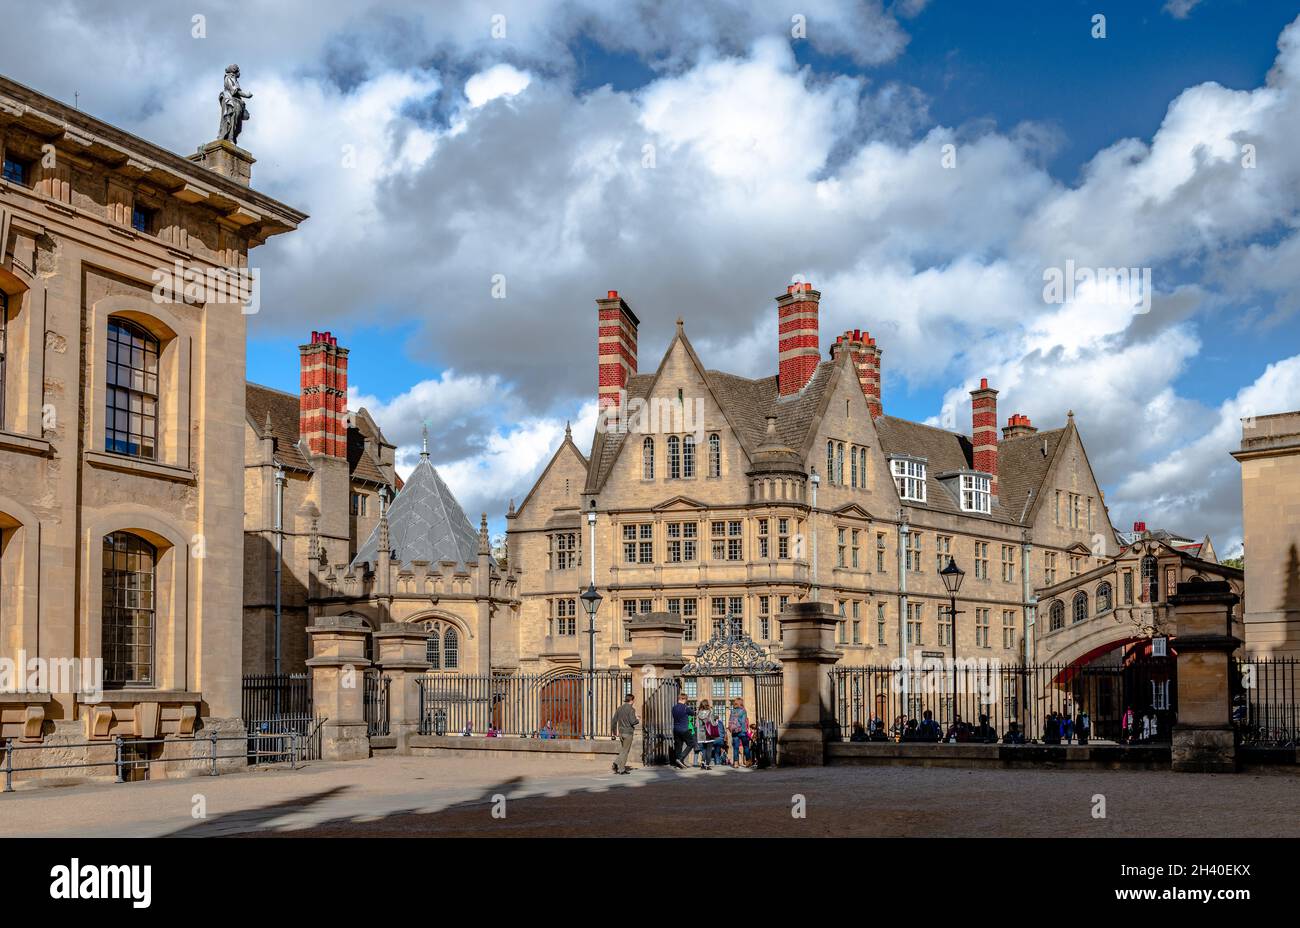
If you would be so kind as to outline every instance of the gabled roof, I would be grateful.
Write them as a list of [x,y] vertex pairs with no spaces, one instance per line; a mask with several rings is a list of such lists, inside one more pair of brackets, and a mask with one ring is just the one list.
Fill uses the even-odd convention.
[[[648,399],[676,343],[680,341],[699,372],[747,456],[751,459],[766,437],[766,417],[775,415],[779,443],[804,453],[812,439],[818,413],[822,411],[831,386],[835,381],[836,360],[822,361],[806,386],[798,393],[783,397],[779,395],[778,378],[774,376],[755,379],[704,368],[680,325],[655,374],[638,374],[629,378],[626,388],[627,400]],[[632,437],[639,446],[641,435],[630,433],[598,430],[593,442],[586,494],[600,493],[626,441]]]
[[[266,437],[269,423],[269,432],[275,443],[274,452],[275,458],[283,467],[310,473],[314,470],[299,444],[300,398],[296,395],[246,381],[246,419],[259,436]],[[357,480],[387,485],[388,481],[371,454],[365,450],[365,435],[358,429],[349,427],[347,453],[350,475]],[[382,441],[382,432],[375,437]],[[373,422],[366,413],[367,423]]]
[[[443,561],[453,561],[464,566],[477,562],[480,539],[452,493],[442,480],[425,452],[388,509],[387,516],[390,547],[399,562],[405,565],[418,560],[434,564]],[[379,536],[381,525],[377,525],[353,559],[354,565],[364,562],[373,566],[378,562]]]

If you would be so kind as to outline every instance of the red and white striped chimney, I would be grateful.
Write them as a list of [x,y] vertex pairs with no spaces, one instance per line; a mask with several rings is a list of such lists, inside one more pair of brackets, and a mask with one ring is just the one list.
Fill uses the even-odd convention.
[[637,373],[637,340],[639,320],[616,290],[609,290],[606,299],[597,299],[598,311],[598,408],[609,406],[619,407],[629,378]]
[[975,470],[988,473],[992,476],[991,491],[995,496],[998,491],[998,461],[997,390],[989,388],[987,378],[982,378],[978,389],[970,391],[972,402],[972,423],[973,465]]
[[868,332],[856,329],[846,331],[838,337],[831,347],[831,356],[833,360],[840,350],[849,351],[852,357],[855,370],[872,418],[878,418],[882,413],[880,386],[880,350]]
[[786,293],[777,297],[779,331],[778,336],[779,358],[778,383],[780,396],[799,392],[811,379],[820,360],[819,335],[819,308],[820,292],[813,289],[811,283],[803,282],[790,285]]
[[347,456],[347,349],[338,347],[337,339],[328,332],[312,331],[310,344],[300,345],[300,410],[299,433],[310,454],[343,458]]

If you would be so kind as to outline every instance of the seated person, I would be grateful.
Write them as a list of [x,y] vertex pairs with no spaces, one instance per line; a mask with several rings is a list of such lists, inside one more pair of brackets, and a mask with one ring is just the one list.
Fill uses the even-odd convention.
[[989,723],[989,719],[987,715],[981,714],[979,718],[979,724],[974,730],[972,734],[972,740],[978,743],[992,744],[998,741],[995,729]]
[[888,742],[891,740],[885,730],[884,725],[882,720],[876,720],[867,740],[874,742]]
[[1003,744],[1025,744],[1025,737],[1022,731],[1020,731],[1018,724],[1015,720],[1010,721],[1008,729],[1003,738]]
[[919,740],[923,742],[936,743],[941,739],[942,731],[939,724],[934,720],[932,711],[927,709],[923,713],[923,719],[919,728]]
[[850,738],[850,742],[867,742],[869,738],[862,722],[853,722],[853,730]]
[[901,741],[906,742],[917,742],[921,740],[918,724],[916,719],[909,719],[904,727]]

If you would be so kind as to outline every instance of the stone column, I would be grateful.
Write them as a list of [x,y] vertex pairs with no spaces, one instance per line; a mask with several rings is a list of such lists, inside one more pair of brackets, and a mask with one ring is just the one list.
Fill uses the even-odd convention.
[[374,636],[377,653],[376,663],[384,676],[390,679],[388,694],[389,732],[396,740],[396,751],[400,754],[408,753],[408,743],[411,735],[418,733],[421,709],[417,676],[429,672],[431,665],[427,659],[428,632],[417,626],[405,623],[385,623]]
[[1233,652],[1242,644],[1232,633],[1232,615],[1239,598],[1225,581],[1197,582],[1179,583],[1176,595],[1168,597],[1178,635],[1173,643],[1177,653],[1178,720],[1172,732],[1172,770],[1192,772],[1233,772],[1235,768],[1235,740],[1231,720],[1230,675],[1233,671]]
[[[636,697],[635,705],[638,716],[642,721],[633,750],[639,756],[644,737],[647,698],[656,691],[660,682],[668,678],[678,676],[684,663],[682,648],[685,626],[680,616],[664,612],[640,614],[628,622],[631,633],[631,654],[627,661],[632,670],[632,692]],[[596,719],[594,731],[598,737],[608,734],[610,719]]]
[[322,732],[322,757],[326,760],[349,760],[369,758],[369,743],[363,705],[364,670],[372,663],[364,657],[368,628],[359,617],[345,616],[319,616],[315,624],[307,629],[312,645],[312,656],[306,663],[312,675],[313,706],[316,715],[326,717]]
[[841,656],[835,645],[835,634],[838,618],[829,604],[815,601],[793,603],[777,616],[783,638],[782,645],[776,656],[783,664],[783,721],[778,738],[778,756],[781,766],[819,766],[825,763],[825,747],[834,723],[829,667],[837,662]]

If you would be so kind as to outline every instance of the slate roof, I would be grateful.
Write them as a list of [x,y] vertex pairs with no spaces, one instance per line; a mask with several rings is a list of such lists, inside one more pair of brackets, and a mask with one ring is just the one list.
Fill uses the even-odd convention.
[[[410,565],[414,560],[436,564],[441,561],[453,561],[461,565],[477,563],[480,533],[472,526],[455,497],[440,477],[425,452],[388,509],[389,543],[399,563]],[[377,563],[380,525],[376,526],[352,561],[354,565],[364,562],[373,565]]]
[[[949,472],[974,469],[972,443],[965,435],[887,415],[874,420],[885,455],[909,455],[926,459],[926,503],[908,504],[979,519],[980,514],[962,511],[959,500],[938,476]],[[1042,484],[1065,429],[1055,429],[998,441],[998,496],[989,516],[993,520],[1019,524],[1028,507],[1030,490],[1037,492]]]
[[[874,419],[881,446],[886,456],[903,454],[927,459],[927,501],[909,505],[1019,525],[1033,508],[1060,444],[1071,426],[999,440],[998,446],[999,494],[989,516],[961,511],[959,499],[938,476],[952,471],[973,470],[973,445],[966,435],[890,416]],[[787,398],[779,395],[777,376],[754,379],[701,368],[704,378],[751,460],[766,438],[766,418],[776,416],[776,438],[780,444],[806,456],[827,393],[836,379],[837,360],[822,360],[806,387]],[[585,493],[600,493],[626,439],[640,440],[637,434],[598,431],[594,438]],[[631,376],[626,388],[628,399],[647,399],[658,375],[651,373]],[[685,334],[678,331],[687,352],[699,363]],[[843,370],[853,377],[852,369],[846,364]]]
[[[246,415],[260,435],[264,433],[269,413],[271,434],[275,442],[275,457],[283,467],[310,472],[313,468],[299,446],[299,416],[300,398],[296,395],[246,381]],[[350,475],[355,479],[382,484],[388,483],[374,458],[365,449],[365,439],[356,429],[348,428],[348,458]]]

